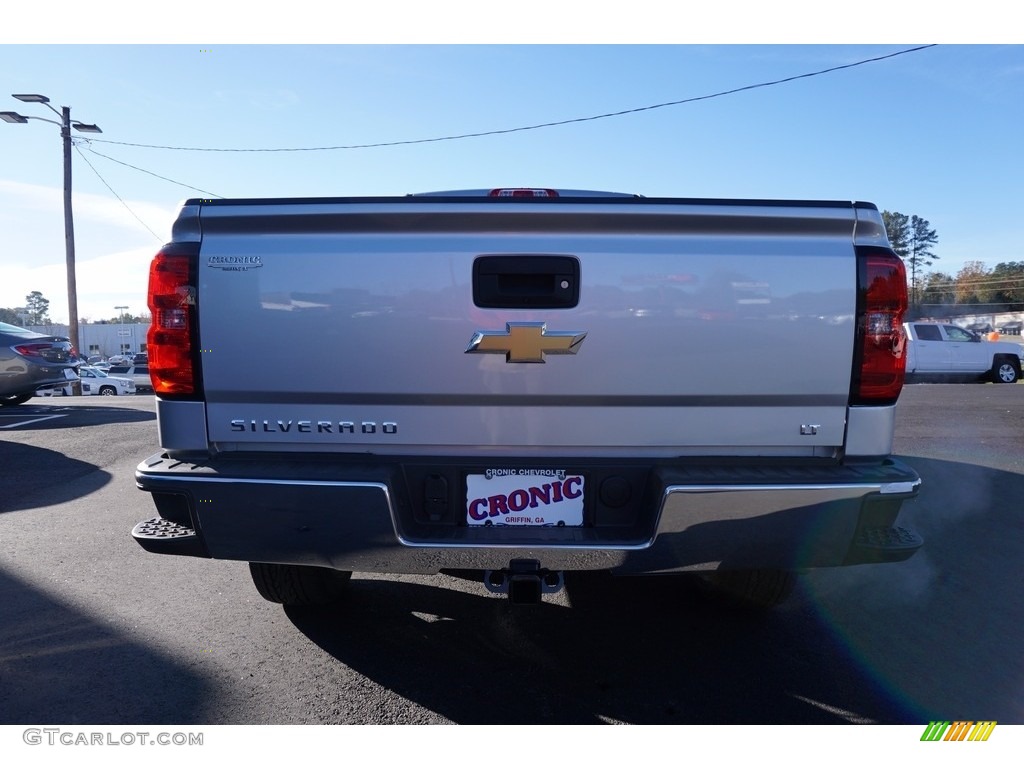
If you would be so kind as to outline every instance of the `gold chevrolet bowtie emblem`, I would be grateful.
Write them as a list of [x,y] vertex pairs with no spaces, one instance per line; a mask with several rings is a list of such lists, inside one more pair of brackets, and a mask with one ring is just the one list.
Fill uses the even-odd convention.
[[505,353],[507,363],[545,363],[544,354],[576,354],[586,335],[586,332],[550,332],[546,330],[546,322],[507,322],[505,331],[476,331],[466,351],[468,353]]

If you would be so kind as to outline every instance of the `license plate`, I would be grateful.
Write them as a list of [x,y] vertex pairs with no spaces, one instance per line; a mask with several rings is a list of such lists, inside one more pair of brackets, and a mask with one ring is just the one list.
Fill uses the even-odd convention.
[[562,470],[497,468],[488,470],[482,474],[467,475],[466,519],[469,526],[497,525],[504,526],[583,526],[585,476]]

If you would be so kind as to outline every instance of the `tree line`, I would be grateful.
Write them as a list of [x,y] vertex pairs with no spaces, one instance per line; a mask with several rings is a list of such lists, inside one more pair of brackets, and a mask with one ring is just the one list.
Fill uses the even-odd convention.
[[40,291],[33,291],[26,296],[26,304],[24,308],[0,308],[0,321],[19,326],[24,325],[46,325],[51,323],[48,313],[49,307],[49,300],[44,297]]
[[[18,326],[40,326],[53,324],[49,316],[49,302],[40,291],[32,291],[26,297],[25,308],[10,308],[0,307],[0,322],[6,323]],[[80,323],[111,324],[125,323],[126,324],[149,323],[151,319],[149,315],[134,315],[126,313],[122,316],[115,316],[111,318],[92,321],[88,318],[80,318]]]
[[990,269],[981,261],[969,261],[953,276],[943,272],[933,272],[928,274],[923,282],[920,297],[921,308],[929,312],[935,306],[971,305],[986,307],[986,311],[1012,311],[1024,309],[1024,261],[1002,262]]
[[1024,262],[1003,262],[990,269],[981,261],[968,261],[954,276],[943,271],[927,271],[939,258],[934,249],[938,242],[937,232],[925,218],[898,212],[883,211],[882,216],[891,247],[906,263],[911,307],[919,314],[940,314],[953,309],[983,309],[987,312],[1012,311],[1024,310]]

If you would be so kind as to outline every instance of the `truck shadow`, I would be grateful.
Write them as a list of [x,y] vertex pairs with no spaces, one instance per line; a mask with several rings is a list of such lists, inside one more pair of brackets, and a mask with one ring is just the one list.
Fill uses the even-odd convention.
[[1020,554],[1024,549],[1024,522],[1020,501],[1024,496],[1024,474],[962,462],[906,455],[899,457],[919,472],[923,482],[919,497],[904,506],[900,521],[923,535],[925,546],[906,563],[813,571],[804,576],[804,588],[817,613],[873,676],[912,701],[925,702],[944,719],[951,717],[962,719],[992,719],[1004,723],[1024,723],[1024,662],[1019,649],[1024,646],[1024,579],[1020,572]]
[[934,719],[990,719],[1005,723],[1024,723],[1024,700],[1019,696],[1024,675],[1024,601],[1020,600],[1019,552],[1024,551],[1024,523],[1018,500],[1024,497],[1024,475],[957,462],[906,456],[925,481],[919,498],[907,504],[901,521],[923,535],[926,546],[908,562],[808,571],[790,601],[769,614],[745,613],[713,598],[686,577],[579,578],[565,600],[517,608],[471,584],[439,577],[431,584],[355,578],[346,602],[329,610],[286,609],[287,616],[300,631],[337,660],[383,686],[456,723],[507,724],[627,722],[645,724],[812,724],[858,722],[922,724]]
[[112,480],[112,475],[92,463],[76,459],[56,451],[31,445],[0,440],[0,513],[64,503],[72,499],[79,498],[100,489]]
[[13,437],[20,432],[68,429],[69,425],[66,417],[75,416],[75,426],[80,426],[83,421],[98,420],[105,424],[128,424],[157,420],[154,412],[118,405],[118,402],[133,402],[132,398],[81,397],[73,400],[95,402],[97,405],[61,405],[62,398],[57,398],[53,403],[32,401],[28,404],[14,408],[0,408],[0,437],[8,436]]
[[355,579],[346,603],[333,610],[287,609],[287,615],[299,630],[337,660],[391,690],[459,724],[577,724],[615,722],[647,724],[702,723],[758,724],[765,723],[835,724],[857,720],[890,723],[925,722],[929,719],[862,680],[855,662],[836,639],[799,603],[768,616],[738,612],[710,599],[688,579],[657,577],[578,579],[571,592],[578,606],[553,604],[511,607],[504,598],[414,584]]
[[8,725],[27,724],[187,724],[204,722],[203,703],[214,694],[208,683],[199,676],[81,612],[46,595],[0,569],[0,600],[4,617],[0,625],[0,723]]

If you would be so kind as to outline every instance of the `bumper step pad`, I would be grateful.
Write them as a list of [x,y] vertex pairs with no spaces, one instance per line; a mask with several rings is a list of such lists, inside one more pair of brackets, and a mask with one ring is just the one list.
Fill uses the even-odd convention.
[[169,520],[157,517],[139,523],[132,529],[132,536],[146,551],[162,554],[173,554],[191,556],[210,557],[195,530],[178,524]]
[[896,526],[888,527],[881,526],[862,529],[852,548],[855,561],[861,563],[899,562],[908,559],[923,545],[923,539],[916,533],[906,528]]

